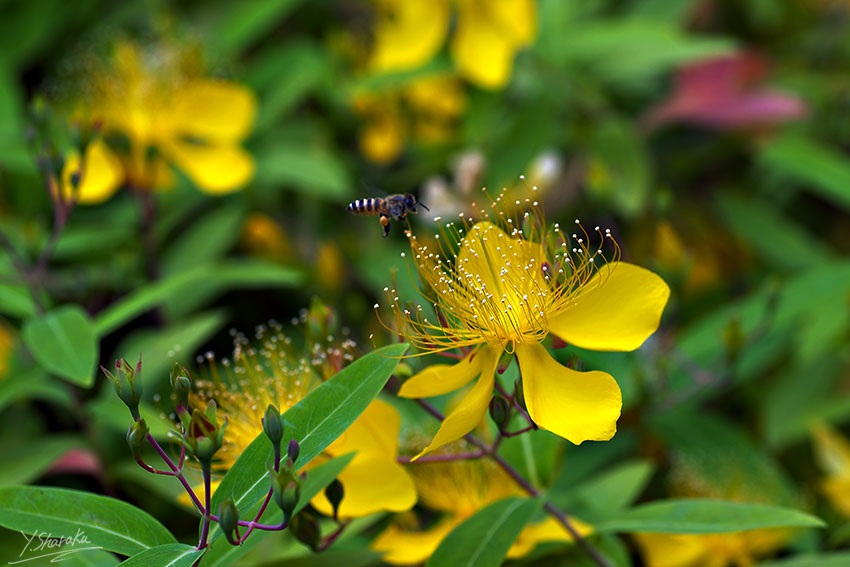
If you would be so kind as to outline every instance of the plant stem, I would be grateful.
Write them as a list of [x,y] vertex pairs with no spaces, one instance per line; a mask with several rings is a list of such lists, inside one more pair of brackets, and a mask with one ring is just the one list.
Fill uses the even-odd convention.
[[[578,546],[601,567],[613,567],[611,563],[594,547],[584,538],[572,524],[567,516],[559,510],[550,502],[544,500],[544,509],[560,523],[572,537]],[[467,434],[463,437],[470,443],[486,453],[531,497],[538,497],[542,494],[533,486],[515,469],[495,451],[495,447],[488,445],[471,434]],[[445,420],[443,414],[423,399],[415,399],[417,403],[431,415],[441,421]]]
[[211,463],[208,461],[201,460],[201,465],[204,481],[205,501],[204,508],[206,511],[203,516],[202,530],[199,543],[197,549],[204,549],[207,545],[207,538],[209,533],[209,529],[211,516],[210,512],[211,484]]

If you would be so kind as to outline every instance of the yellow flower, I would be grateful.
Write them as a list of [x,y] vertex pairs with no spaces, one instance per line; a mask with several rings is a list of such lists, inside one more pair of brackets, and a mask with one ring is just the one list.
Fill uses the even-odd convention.
[[444,44],[450,28],[451,5],[455,4],[457,14],[456,25],[450,47],[452,58],[459,73],[471,82],[483,88],[495,90],[504,87],[510,79],[514,59],[517,51],[531,43],[537,32],[537,8],[534,0],[454,0],[376,0],[379,16],[374,31],[374,46],[369,65],[374,73],[396,72],[418,68],[432,59]]
[[[372,546],[376,550],[385,552],[383,559],[392,564],[403,565],[420,564],[430,557],[443,539],[460,523],[484,507],[504,498],[525,495],[499,466],[489,460],[466,460],[442,463],[413,464],[409,466],[420,497],[420,504],[441,513],[442,517],[429,528],[421,530],[414,519],[401,517],[376,538]],[[544,520],[528,525],[520,534],[508,553],[508,558],[520,557],[528,553],[539,543],[549,541],[573,541],[569,533],[552,518],[547,516]],[[572,518],[574,525],[583,536],[590,533],[592,528]]]
[[635,538],[646,562],[647,567],[749,567],[755,564],[757,559],[781,548],[788,539],[787,533],[780,530],[762,529],[722,534],[704,534],[700,535],[651,533],[635,534]]
[[[290,352],[290,340],[282,334],[279,326],[272,323],[270,332],[262,327],[257,330],[262,344],[259,349],[252,348],[244,336],[238,335],[232,361],[223,359],[221,366],[222,374],[211,364],[209,379],[198,381],[198,392],[190,398],[190,405],[203,408],[210,399],[216,400],[220,419],[227,419],[228,425],[222,448],[216,455],[215,469],[222,473],[229,469],[244,450],[263,430],[261,420],[268,404],[274,404],[282,413],[298,402],[314,388],[341,368],[346,360],[350,360],[350,342],[340,347],[311,348],[308,358],[297,359]],[[358,517],[381,511],[405,511],[416,503],[416,494],[412,480],[402,466],[396,462],[400,417],[395,408],[377,398],[342,436],[306,466],[305,471],[330,458],[357,451],[354,458],[338,477],[346,492],[338,512],[344,517]],[[311,503],[322,512],[331,514],[332,508],[322,492]]]
[[826,476],[821,485],[821,489],[835,509],[846,517],[850,517],[850,441],[832,428],[821,424],[813,428],[814,447],[816,459]]
[[[493,390],[495,369],[503,352],[516,353],[522,377],[523,396],[531,418],[540,426],[578,445],[585,440],[608,440],[614,435],[622,404],[620,389],[612,376],[602,371],[579,372],[561,365],[552,358],[541,343],[550,333],[581,348],[608,351],[636,350],[656,329],[669,295],[669,287],[656,274],[632,264],[616,261],[619,250],[609,233],[597,229],[599,244],[591,248],[590,238],[579,225],[579,234],[567,235],[557,224],[547,232],[536,202],[525,201],[535,211],[512,220],[505,209],[525,204],[520,201],[503,206],[501,196],[494,204],[496,223],[486,219],[469,226],[473,219],[465,219],[463,229],[449,223],[435,250],[408,232],[414,258],[439,321],[430,321],[421,306],[406,310],[392,291],[391,303],[400,335],[426,352],[437,352],[460,347],[475,348],[455,366],[437,365],[427,368],[404,383],[398,395],[415,398],[441,395],[457,389],[479,376],[478,381],[443,423],[425,453],[462,437],[482,420]],[[614,246],[614,259],[607,263],[601,249],[606,240]]]
[[108,198],[123,184],[143,189],[163,189],[174,184],[174,175],[169,164],[173,164],[204,192],[219,194],[236,190],[248,182],[254,174],[254,160],[240,145],[252,128],[257,105],[254,95],[248,88],[233,82],[203,76],[191,60],[178,51],[165,48],[145,51],[130,42],[119,42],[108,64],[99,64],[92,73],[84,105],[77,111],[83,121],[99,128],[106,140],[116,140],[111,146],[96,139],[88,148],[81,168],[79,155],[71,154],[66,161],[64,190],[69,191],[67,180],[73,173],[80,173],[79,201],[83,203],[99,202]]
[[459,81],[453,76],[441,74],[418,78],[402,85],[375,92],[365,90],[355,95],[353,105],[356,112],[364,118],[366,123],[359,135],[360,150],[369,160],[381,164],[389,163],[396,159],[402,151],[407,140],[412,135],[417,140],[427,144],[440,143],[450,138],[455,122],[466,108],[466,96]]

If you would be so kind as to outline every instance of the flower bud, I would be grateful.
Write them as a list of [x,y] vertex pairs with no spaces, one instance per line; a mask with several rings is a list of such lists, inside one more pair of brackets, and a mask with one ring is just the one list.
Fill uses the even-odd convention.
[[219,427],[215,419],[215,403],[211,401],[204,412],[196,409],[192,412],[184,439],[184,443],[201,462],[210,462],[214,455],[221,447],[223,443],[226,422]]
[[497,371],[500,375],[504,373],[510,365],[514,358],[514,353],[505,351],[501,355],[497,365]]
[[143,418],[139,418],[129,429],[126,438],[132,454],[138,461],[141,457],[141,452],[147,440],[149,432],[149,428]]
[[240,545],[236,536],[235,531],[238,525],[239,513],[235,503],[230,499],[225,499],[222,503],[219,509],[219,524],[227,540],[233,545]]
[[280,472],[275,475],[274,471],[271,471],[273,476],[273,496],[278,507],[283,511],[284,519],[288,521],[291,517],[300,497],[300,482],[295,478],[290,470],[286,468],[282,468]]
[[300,454],[300,445],[295,439],[291,439],[289,443],[287,451],[287,455],[291,463],[295,464]]
[[514,394],[516,402],[527,412],[527,407],[524,398],[524,392],[523,388],[522,377],[521,376],[514,382]]
[[192,384],[190,376],[185,367],[175,362],[171,369],[170,378],[171,387],[176,397],[176,403],[178,408],[188,408],[188,399]]
[[500,431],[503,431],[510,417],[510,406],[508,401],[502,396],[496,393],[491,400],[489,406],[489,415]]
[[293,517],[289,525],[289,529],[296,539],[307,546],[314,551],[318,550],[320,543],[321,534],[318,522],[314,515],[305,510]]
[[124,358],[117,360],[115,364],[116,368],[114,375],[101,366],[102,371],[112,383],[119,397],[130,410],[134,417],[137,417],[139,404],[141,400],[143,391],[141,376],[141,354],[137,365],[134,369]]
[[334,479],[324,490],[324,494],[332,506],[333,510],[333,518],[338,520],[338,514],[339,506],[344,497],[344,486],[338,479]]
[[262,421],[264,431],[274,446],[279,448],[283,434],[284,428],[281,420],[281,416],[279,411],[273,404],[269,404]]

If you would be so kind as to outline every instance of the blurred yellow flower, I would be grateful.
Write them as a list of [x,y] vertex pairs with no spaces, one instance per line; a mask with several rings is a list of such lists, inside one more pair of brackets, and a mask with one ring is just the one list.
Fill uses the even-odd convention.
[[371,161],[381,164],[389,163],[396,159],[411,136],[422,143],[431,144],[441,143],[450,138],[456,121],[466,108],[466,97],[458,78],[448,75],[434,75],[415,79],[404,85],[378,91],[363,91],[355,95],[353,102],[354,110],[365,119],[365,124],[359,135],[359,146],[362,153]]
[[788,531],[772,529],[762,529],[722,534],[703,534],[699,535],[651,533],[635,534],[636,540],[648,567],[749,567],[756,564],[758,558],[768,555],[784,546],[788,539]]
[[432,59],[441,48],[449,35],[452,4],[456,9],[456,23],[450,46],[451,55],[457,70],[463,77],[479,87],[495,90],[504,87],[510,79],[516,53],[522,48],[531,44],[537,32],[537,8],[535,0],[376,0],[378,19],[374,29],[374,45],[369,64],[370,70],[375,73],[402,71],[420,67]]
[[[579,234],[567,235],[556,223],[551,231],[546,228],[536,200],[503,202],[502,196],[493,205],[495,222],[481,209],[481,220],[470,227],[471,218],[460,227],[446,225],[434,250],[408,232],[413,256],[438,320],[430,321],[421,306],[409,309],[402,306],[394,291],[387,290],[399,334],[426,353],[466,347],[475,348],[457,365],[433,365],[404,382],[398,395],[414,398],[435,396],[455,391],[479,376],[476,384],[444,421],[432,442],[419,456],[462,437],[479,423],[486,412],[494,385],[495,369],[503,352],[515,353],[520,366],[524,401],[536,424],[578,445],[585,440],[608,440],[614,435],[622,404],[620,389],[612,376],[602,371],[579,372],[558,364],[541,343],[550,333],[581,348],[608,351],[636,350],[657,328],[670,291],[664,280],[646,269],[617,260],[620,252],[609,231],[596,230],[599,240],[595,246],[579,224]],[[505,210],[530,206],[535,211],[513,219]],[[607,263],[601,247],[608,240],[614,247],[613,259]]]
[[242,241],[250,252],[260,257],[279,262],[288,260],[292,255],[292,246],[288,237],[279,224],[265,213],[253,213],[246,219],[242,228]]
[[173,185],[174,177],[170,163],[182,171],[201,190],[214,194],[226,193],[240,188],[252,178],[255,168],[253,158],[240,145],[252,128],[257,106],[256,98],[249,88],[233,82],[203,76],[189,57],[175,49],[144,50],[135,44],[125,41],[116,43],[112,58],[106,63],[100,62],[91,75],[78,118],[99,129],[104,137],[89,144],[82,165],[79,155],[69,154],[63,174],[63,191],[70,192],[69,178],[73,174],[79,174],[78,198],[80,203],[95,203],[107,199],[122,185],[143,189],[163,189]]
[[[220,366],[210,365],[210,379],[197,381],[197,392],[189,400],[193,407],[203,408],[211,398],[217,402],[220,419],[227,419],[228,425],[222,448],[216,455],[215,470],[223,472],[229,469],[244,450],[262,431],[262,417],[269,404],[274,404],[282,413],[298,402],[314,388],[341,368],[352,356],[349,352],[353,345],[347,341],[341,346],[317,346],[311,349],[307,358],[298,358],[289,352],[291,341],[283,335],[279,325],[271,323],[270,328],[260,327],[257,333],[261,346],[254,349],[243,335],[236,336],[233,360],[222,360]],[[389,403],[376,399],[345,433],[306,466],[305,471],[331,458],[356,451],[356,455],[338,477],[346,492],[338,513],[344,517],[358,517],[381,511],[402,511],[410,509],[417,501],[413,482],[402,466],[396,462],[401,417]],[[333,508],[322,493],[312,500],[313,507],[329,515]]]
[[[416,518],[401,516],[374,540],[373,549],[384,552],[384,560],[390,564],[405,565],[420,564],[430,557],[448,533],[461,522],[488,505],[505,498],[525,495],[499,466],[488,459],[436,463],[426,463],[409,465],[422,505],[442,514],[441,518],[429,528],[420,529]],[[543,520],[526,526],[508,552],[508,558],[520,557],[530,552],[538,543],[550,541],[573,541],[568,532],[552,518],[548,516]],[[572,518],[573,524],[582,536],[590,533],[592,528]]]
[[821,489],[834,508],[845,517],[850,517],[850,441],[837,431],[821,423],[812,429],[816,459],[821,469],[826,475],[821,484]]

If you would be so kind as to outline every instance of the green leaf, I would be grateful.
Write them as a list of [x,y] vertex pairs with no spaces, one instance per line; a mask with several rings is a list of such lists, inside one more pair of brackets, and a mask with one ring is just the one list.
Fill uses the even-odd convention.
[[66,489],[32,486],[0,487],[0,526],[30,534],[50,532],[57,536],[72,536],[78,532],[83,533],[92,544],[125,555],[131,555],[162,544],[175,542],[174,538],[166,528],[147,513],[120,500],[94,494]]
[[347,567],[364,567],[381,564],[381,553],[365,549],[348,549],[343,551],[325,551],[319,554],[302,555],[297,557],[288,557],[257,565],[257,567],[339,567],[343,565]]
[[806,554],[765,563],[759,563],[757,567],[845,567],[850,564],[850,551],[842,551],[840,552],[817,554]]
[[[408,348],[408,344],[394,344],[379,349],[360,358],[312,391],[303,399],[283,414],[285,429],[281,447],[286,447],[291,439],[296,439],[300,445],[300,454],[294,468],[300,468],[314,458],[344,432],[368,406],[381,390],[398,364],[398,359]],[[218,509],[224,499],[231,498],[242,511],[252,506],[267,493],[270,483],[266,464],[273,461],[273,449],[266,435],[262,432],[243,452],[225,476],[212,497],[212,510]]]
[[32,317],[24,322],[22,334],[25,343],[35,358],[45,369],[83,387],[89,387],[93,383],[94,375],[93,371],[98,357],[98,345],[93,324],[90,318],[78,305],[67,305],[40,316]]
[[539,499],[508,498],[487,506],[454,528],[443,540],[426,563],[427,567],[495,567],[501,565],[511,546],[527,523],[542,504]]
[[349,174],[344,165],[334,153],[321,146],[280,142],[266,145],[255,152],[257,163],[256,183],[276,186],[283,185],[319,198],[323,198],[342,203],[351,196],[351,182]]
[[234,288],[283,287],[295,285],[301,281],[302,275],[300,271],[259,260],[232,260],[207,264],[177,273],[133,292],[101,312],[95,323],[96,332],[100,336],[107,334],[136,317],[161,304],[176,294],[184,293],[201,284],[211,285],[216,292]]
[[121,567],[190,567],[204,552],[204,550],[199,550],[194,546],[178,543],[169,543],[148,549],[132,556],[120,564]]
[[726,194],[720,194],[717,201],[721,217],[737,235],[769,263],[782,270],[797,270],[821,264],[832,259],[833,254],[826,246],[813,237],[804,229],[762,200]]
[[84,551],[75,551],[67,555],[62,557],[61,567],[114,567],[119,564],[120,560],[114,555],[106,551],[98,549],[89,549]]
[[645,146],[629,123],[618,119],[610,119],[596,126],[590,145],[590,162],[588,178],[589,187],[596,193],[609,201],[627,216],[633,216],[644,210],[648,200],[651,176],[650,159]]
[[[607,518],[633,503],[643,490],[650,479],[654,470],[654,465],[650,461],[642,460],[633,460],[597,474],[577,487],[572,497],[582,509],[592,510],[602,517]],[[574,507],[571,503],[565,506],[572,511]],[[585,518],[591,522],[595,518]]]
[[8,406],[18,401],[26,399],[37,399],[44,400],[59,404],[63,404],[70,407],[71,403],[70,392],[59,380],[52,378],[40,367],[35,366],[15,372],[3,379],[0,389],[0,412]]
[[804,187],[830,202],[850,211],[850,160],[842,153],[818,142],[796,134],[789,134],[784,136],[771,139],[763,148],[759,157],[766,167],[804,185]]
[[266,2],[225,3],[219,9],[215,11],[216,17],[211,28],[206,36],[213,39],[210,43],[210,49],[220,60],[230,60],[246,50],[277,25],[293,10],[300,4],[302,0],[271,0]]
[[354,457],[356,453],[350,453],[333,459],[321,465],[311,469],[307,472],[307,476],[301,490],[299,500],[292,514],[296,514],[302,509],[318,494],[334,480],[351,461]]
[[818,518],[797,510],[769,505],[706,499],[681,499],[648,503],[631,509],[597,525],[595,531],[602,532],[656,533],[691,534],[724,533],[746,530],[777,527],[824,527],[824,522]]
[[244,217],[244,210],[234,202],[225,201],[222,205],[198,218],[194,218],[185,230],[176,237],[169,238],[169,244],[163,253],[161,265],[163,274],[172,274],[208,263],[219,258],[232,247],[238,238]]
[[15,455],[14,459],[8,459],[0,470],[0,485],[5,486],[26,483],[36,478],[43,472],[57,459],[74,447],[82,445],[80,438],[68,436],[52,436],[34,439],[30,438],[22,439],[18,438],[14,435],[5,435],[2,441],[2,445],[7,453]]

